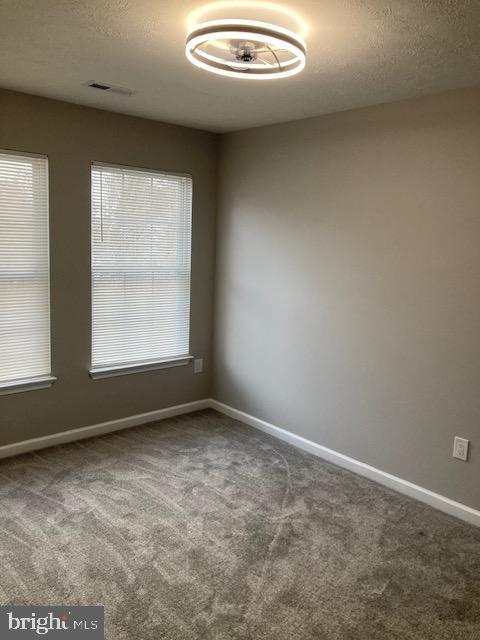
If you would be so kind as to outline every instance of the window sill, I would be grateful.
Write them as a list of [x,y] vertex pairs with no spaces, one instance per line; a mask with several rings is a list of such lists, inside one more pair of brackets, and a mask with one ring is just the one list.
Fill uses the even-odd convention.
[[193,360],[193,356],[188,355],[182,357],[169,359],[156,362],[146,362],[129,365],[124,365],[105,367],[94,368],[89,371],[90,377],[94,380],[131,374],[144,372],[173,367],[187,365]]
[[0,382],[0,395],[4,395],[34,390],[43,389],[51,387],[56,380],[56,378],[52,376],[43,376],[41,377],[31,378],[20,380],[5,382]]

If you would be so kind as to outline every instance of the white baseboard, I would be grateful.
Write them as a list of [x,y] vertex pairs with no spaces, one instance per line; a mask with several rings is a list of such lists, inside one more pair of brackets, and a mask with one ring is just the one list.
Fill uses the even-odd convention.
[[0,446],[0,459],[28,452],[92,437],[167,418],[211,407],[211,403],[209,399],[200,400],[165,408],[97,424],[78,428],[3,446]]
[[472,524],[480,527],[480,511],[474,509],[398,477],[325,447],[246,413],[233,408],[211,398],[209,407],[278,438],[310,453],[320,457],[334,464],[366,477],[376,482],[408,496],[412,497],[435,508]]
[[211,408],[280,439],[330,462],[418,500],[449,514],[480,527],[480,511],[474,509],[388,473],[323,446],[213,399],[204,399],[105,422],[6,445],[0,447],[0,459],[45,448],[88,438],[171,417],[204,409]]

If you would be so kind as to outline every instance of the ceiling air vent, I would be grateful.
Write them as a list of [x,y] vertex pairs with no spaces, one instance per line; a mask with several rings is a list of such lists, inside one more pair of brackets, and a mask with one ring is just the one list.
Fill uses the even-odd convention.
[[130,96],[134,95],[137,91],[126,88],[112,85],[107,85],[107,84],[95,81],[87,81],[84,86],[85,86],[98,90],[121,95]]
[[96,89],[105,90],[110,90],[111,87],[106,85],[104,85],[97,83],[93,82],[88,85],[89,86]]

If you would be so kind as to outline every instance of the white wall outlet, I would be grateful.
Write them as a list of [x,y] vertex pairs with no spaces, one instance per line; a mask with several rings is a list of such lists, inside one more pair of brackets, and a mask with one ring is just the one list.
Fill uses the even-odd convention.
[[195,358],[194,361],[194,373],[202,373],[203,371],[203,358]]
[[469,440],[459,437],[455,437],[454,440],[453,457],[457,458],[466,462],[468,458]]

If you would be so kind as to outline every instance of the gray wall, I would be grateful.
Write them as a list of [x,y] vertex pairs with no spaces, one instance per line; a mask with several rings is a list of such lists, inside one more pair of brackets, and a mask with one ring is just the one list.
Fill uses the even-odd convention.
[[[480,507],[480,89],[472,89],[225,135],[221,146],[215,331],[214,398],[321,444],[471,506]],[[454,434],[472,440],[471,459],[467,464],[451,458]]]
[[[213,134],[7,91],[0,91],[0,148],[46,154],[49,160],[50,186],[52,369],[58,380],[51,389],[0,396],[0,445],[161,408],[206,397],[210,388],[211,323],[213,284],[215,203],[216,193],[216,138]],[[192,365],[95,381],[89,379],[90,343],[90,164],[93,160],[193,174],[193,208],[191,335],[191,352],[205,359],[205,373],[194,375]]]
[[[220,204],[219,208],[213,396],[220,400],[322,444],[480,509],[480,172],[480,89],[474,89],[231,134],[223,137],[219,166]],[[215,135],[7,91],[0,91],[0,147],[45,154],[49,156],[51,237],[52,359],[57,382],[52,388],[0,397],[0,445],[207,397],[211,390],[211,355],[217,151]],[[206,374],[194,375],[190,366],[93,381],[88,376],[90,349],[90,164],[92,160],[192,173],[194,180],[191,352],[205,358]],[[472,440],[471,459],[465,464],[450,457],[455,433]]]

